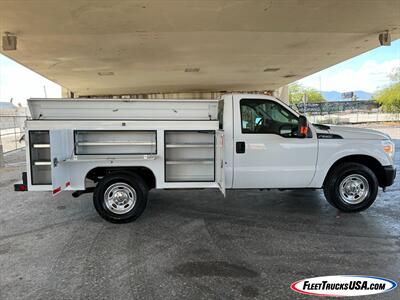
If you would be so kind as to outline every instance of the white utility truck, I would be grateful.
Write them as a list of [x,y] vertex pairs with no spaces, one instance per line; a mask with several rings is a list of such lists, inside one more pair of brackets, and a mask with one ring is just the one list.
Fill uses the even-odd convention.
[[142,214],[146,206],[148,190],[153,189],[219,188],[225,195],[225,189],[277,189],[322,188],[329,203],[341,211],[356,212],[366,209],[372,204],[377,196],[379,186],[385,188],[393,183],[396,172],[393,161],[394,145],[389,136],[373,130],[312,124],[307,124],[307,119],[274,97],[254,94],[226,94],[219,100],[152,100],[114,99],[32,99],[28,101],[32,119],[26,122],[26,143],[27,171],[23,175],[23,182],[14,185],[16,191],[52,191],[55,195],[64,190],[73,191],[72,195],[76,197],[84,193],[93,192],[94,205],[99,214],[108,221],[119,223],[132,221]]

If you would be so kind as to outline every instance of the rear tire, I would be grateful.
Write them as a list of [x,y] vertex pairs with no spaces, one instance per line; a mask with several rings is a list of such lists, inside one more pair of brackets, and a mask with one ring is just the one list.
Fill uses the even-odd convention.
[[323,188],[326,199],[334,207],[344,212],[357,212],[362,211],[370,207],[376,199],[378,191],[378,181],[373,171],[364,165],[357,163],[352,163],[343,163],[335,167],[328,175]]
[[125,223],[132,222],[142,214],[146,206],[147,202],[148,189],[143,179],[133,173],[114,173],[103,178],[96,187],[93,196],[93,202],[96,210],[102,218],[113,223]]

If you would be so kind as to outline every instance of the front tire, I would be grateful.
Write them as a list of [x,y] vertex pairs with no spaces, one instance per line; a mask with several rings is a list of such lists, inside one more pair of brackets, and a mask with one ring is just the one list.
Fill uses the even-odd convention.
[[378,181],[373,171],[364,165],[357,163],[352,163],[343,163],[335,167],[328,175],[323,189],[326,198],[331,205],[344,212],[357,212],[365,210],[371,206],[377,197],[378,189]]
[[93,196],[93,202],[96,210],[102,218],[113,223],[125,223],[132,222],[142,214],[147,204],[147,199],[148,189],[142,178],[132,173],[115,173],[107,176],[100,181],[95,189]]

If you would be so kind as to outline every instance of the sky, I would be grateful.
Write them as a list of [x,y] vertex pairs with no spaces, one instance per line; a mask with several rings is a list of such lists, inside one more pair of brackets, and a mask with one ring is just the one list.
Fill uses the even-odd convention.
[[24,106],[26,106],[26,99],[37,97],[46,97],[46,93],[48,98],[57,98],[61,97],[61,86],[47,79],[1,54],[0,55],[0,101],[5,102],[9,102],[12,97],[13,99],[13,104],[17,106],[20,102]]
[[297,83],[314,88],[320,91],[329,91],[348,92],[360,90],[373,93],[390,83],[388,75],[395,67],[400,67],[400,39],[395,41],[389,46],[382,46],[360,55],[297,81]]
[[[302,79],[297,82],[303,85],[323,91],[330,91],[347,92],[361,90],[372,93],[390,83],[387,75],[396,67],[400,67],[400,40],[397,40],[387,47],[380,47],[343,62],[324,70]],[[54,98],[61,97],[61,87],[57,84],[45,78],[8,58],[0,54],[0,101],[4,101],[8,102],[12,98],[15,105],[21,104],[26,106],[26,99],[33,97],[45,97]]]

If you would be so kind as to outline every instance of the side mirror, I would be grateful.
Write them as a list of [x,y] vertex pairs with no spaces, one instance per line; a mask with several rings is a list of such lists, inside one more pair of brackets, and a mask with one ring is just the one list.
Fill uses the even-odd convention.
[[306,138],[308,135],[308,130],[309,130],[307,118],[303,115],[300,115],[298,121],[298,133],[300,138]]

